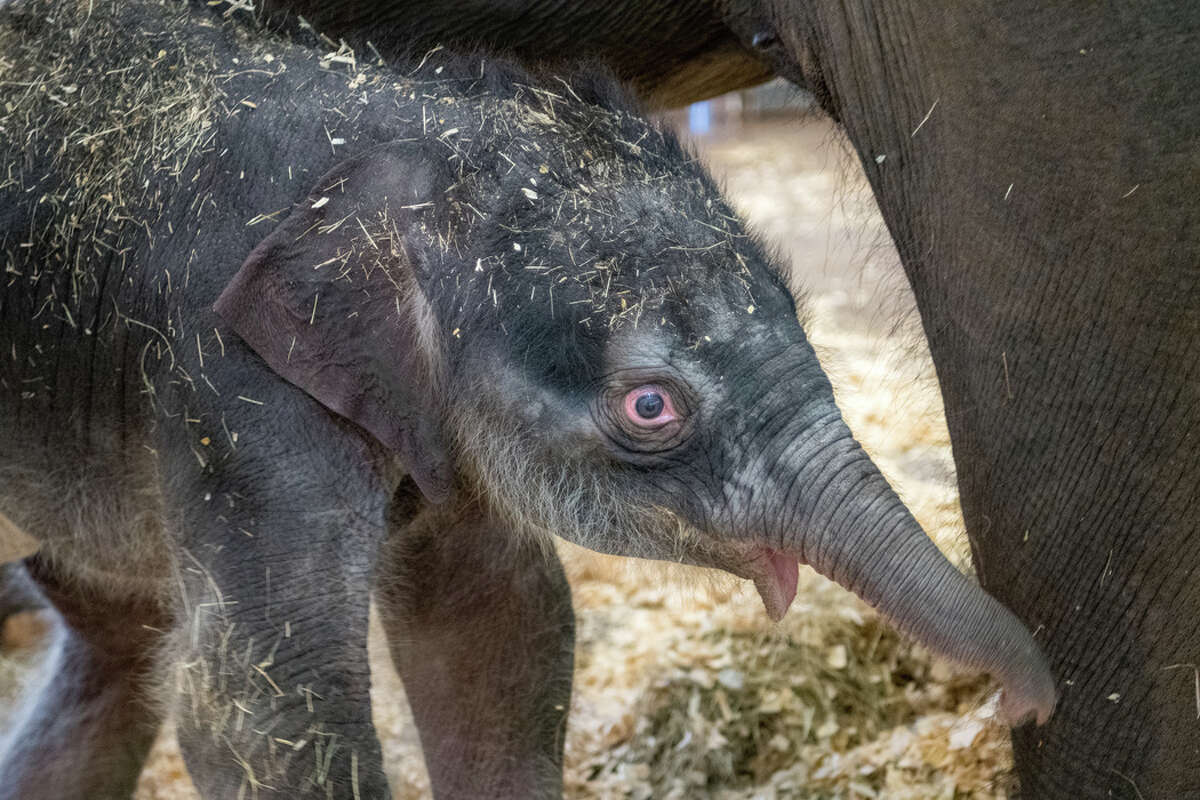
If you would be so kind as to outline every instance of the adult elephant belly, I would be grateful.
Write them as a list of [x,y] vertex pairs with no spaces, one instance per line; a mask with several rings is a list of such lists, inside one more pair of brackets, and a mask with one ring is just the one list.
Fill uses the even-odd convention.
[[676,106],[768,80],[773,72],[752,48],[745,45],[715,13],[711,0],[611,0],[563,3],[552,0],[470,0],[463,2],[416,0],[346,0],[337,4],[312,0],[265,0],[265,13],[275,23],[287,26],[295,13],[323,33],[340,38],[387,55],[406,55],[440,46],[497,49],[522,61],[558,65],[589,59],[604,62],[617,76],[633,84],[641,95],[657,106]]

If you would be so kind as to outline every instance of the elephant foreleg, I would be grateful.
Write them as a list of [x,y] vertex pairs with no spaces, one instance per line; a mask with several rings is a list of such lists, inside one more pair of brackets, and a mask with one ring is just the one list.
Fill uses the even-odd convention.
[[172,651],[174,700],[180,749],[197,789],[206,800],[273,798],[337,800],[384,800],[390,796],[371,715],[367,637],[371,574],[385,531],[384,514],[388,492],[375,477],[370,447],[305,397],[276,382],[263,381],[256,390],[262,406],[247,405],[241,417],[225,412],[231,428],[254,432],[198,469],[183,437],[166,430],[158,451],[167,465],[171,527],[177,534],[177,609]]
[[571,690],[574,624],[569,587],[554,551],[531,537],[519,535],[486,518],[476,505],[451,510],[426,510],[405,527],[394,526],[377,573],[377,596],[393,659],[408,692],[436,798],[561,798],[563,740]]
[[[390,797],[371,716],[367,636],[370,567],[368,542],[363,542],[351,512],[290,513],[284,497],[281,511],[230,512],[231,523],[254,533],[246,542],[183,551],[181,617],[176,633],[178,738],[184,759],[202,797],[207,799],[284,797],[335,800],[383,800]],[[197,537],[211,542],[212,531]]]

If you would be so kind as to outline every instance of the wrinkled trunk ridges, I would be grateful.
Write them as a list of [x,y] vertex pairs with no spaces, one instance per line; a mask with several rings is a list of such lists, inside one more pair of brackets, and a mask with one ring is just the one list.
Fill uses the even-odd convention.
[[1050,716],[1056,700],[1054,681],[1042,651],[1024,625],[1012,613],[954,567],[929,538],[841,421],[790,447],[790,459],[803,477],[793,482],[778,517],[781,532],[769,538],[782,542],[783,549],[865,600],[895,626],[938,655],[968,667],[990,672],[1004,685],[1003,714],[1014,725],[1033,715],[1040,724]]

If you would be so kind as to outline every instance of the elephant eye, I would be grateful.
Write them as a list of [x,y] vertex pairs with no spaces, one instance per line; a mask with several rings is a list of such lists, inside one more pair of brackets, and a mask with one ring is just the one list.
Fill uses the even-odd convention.
[[662,411],[665,405],[661,395],[653,392],[647,392],[637,397],[634,406],[637,413],[641,418],[650,420],[656,418]]
[[657,385],[644,385],[626,393],[624,400],[624,410],[628,419],[641,427],[656,428],[676,419],[676,413],[669,393]]

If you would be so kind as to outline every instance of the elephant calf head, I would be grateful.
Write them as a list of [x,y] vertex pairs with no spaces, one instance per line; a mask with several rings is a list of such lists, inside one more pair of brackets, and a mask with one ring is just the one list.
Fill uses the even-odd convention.
[[500,77],[464,82],[451,65],[416,88],[441,119],[426,136],[375,146],[339,164],[252,254],[217,303],[217,309],[278,373],[392,448],[429,501],[442,502],[453,487],[476,494],[493,513],[604,552],[712,566],[753,580],[772,619],[782,617],[794,595],[801,561],[862,596],[900,627],[941,654],[997,674],[1005,685],[1009,719],[1047,719],[1055,700],[1052,679],[1035,641],[1010,613],[954,569],[930,542],[849,432],[803,329],[779,267],[744,227],[701,164],[669,132],[631,112],[605,83],[584,79],[532,87]]

